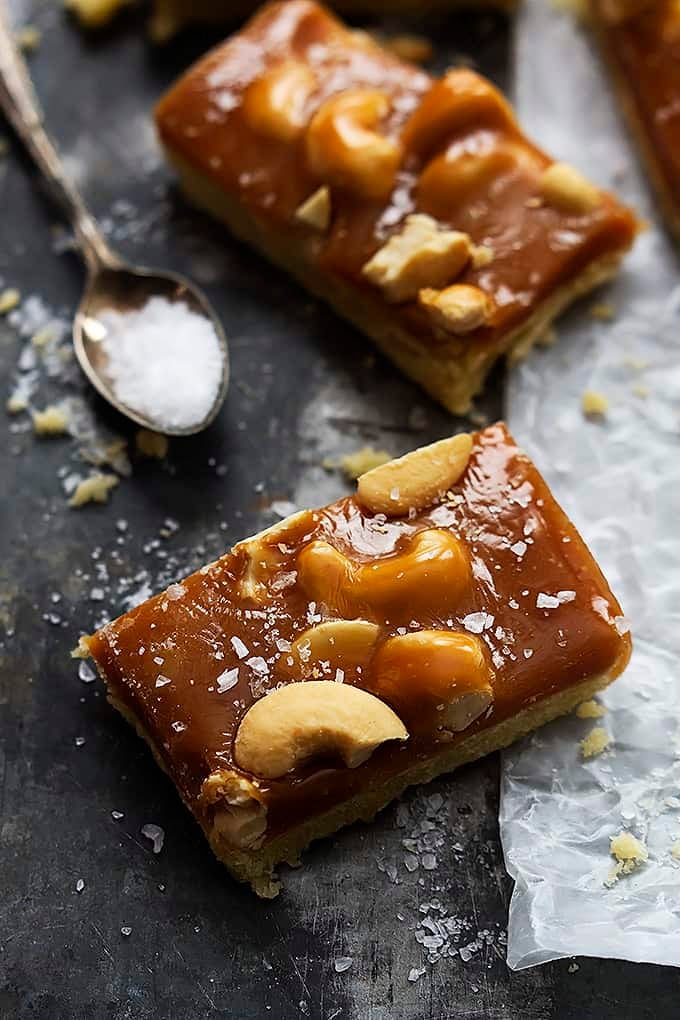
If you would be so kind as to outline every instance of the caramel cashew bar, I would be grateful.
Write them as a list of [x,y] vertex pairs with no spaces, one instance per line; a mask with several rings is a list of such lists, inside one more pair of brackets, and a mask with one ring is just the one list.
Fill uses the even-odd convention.
[[625,113],[641,150],[651,181],[657,192],[668,227],[680,238],[680,4],[675,0],[590,0],[590,10]]
[[389,358],[451,411],[464,414],[499,356],[524,354],[567,304],[611,275],[634,238],[637,221],[618,201],[583,178],[576,169],[554,162],[524,136],[508,103],[487,80],[462,67],[438,80],[389,54],[364,35],[349,30],[311,0],[267,4],[245,28],[192,67],[157,104],[156,121],[161,141],[188,197],[287,270],[370,337]]
[[389,462],[359,478],[356,494],[317,510],[302,511],[234,547],[232,551],[80,641],[81,654],[93,656],[112,702],[146,739],[230,873],[267,897],[277,893],[276,865],[296,861],[308,842],[358,819],[368,819],[410,784],[422,782],[496,749],[584,701],[615,678],[629,661],[631,642],[621,610],[590,553],[539,475],[501,423],[473,435],[457,435]]

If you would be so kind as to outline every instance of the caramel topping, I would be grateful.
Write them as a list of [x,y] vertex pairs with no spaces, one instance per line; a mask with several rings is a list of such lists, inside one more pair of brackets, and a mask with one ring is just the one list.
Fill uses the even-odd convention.
[[[219,819],[220,829],[233,843],[268,840],[301,818],[329,808],[457,740],[510,717],[536,701],[597,674],[623,668],[631,650],[618,605],[579,536],[555,502],[536,469],[517,448],[502,425],[475,434],[467,468],[448,493],[415,514],[387,519],[348,497],[319,511],[297,514],[121,617],[86,641],[113,695],[149,734],[166,768],[200,819]],[[351,723],[353,706],[327,712],[329,688],[354,688],[378,701],[363,702],[379,715],[381,740],[369,747],[371,735]],[[241,583],[253,558],[259,561],[262,549],[276,549],[278,557],[264,568],[257,601],[243,596]],[[269,730],[287,749],[274,774],[261,755]],[[327,743],[315,744],[305,728],[305,706],[323,715]],[[268,710],[293,686],[295,709],[285,722]],[[338,712],[348,724],[336,740],[332,726]],[[236,753],[238,738],[255,751],[255,759]],[[248,728],[262,711],[265,723],[255,726],[255,740],[247,740]],[[352,738],[364,763],[353,769]],[[321,687],[321,707],[314,697],[315,685]]]

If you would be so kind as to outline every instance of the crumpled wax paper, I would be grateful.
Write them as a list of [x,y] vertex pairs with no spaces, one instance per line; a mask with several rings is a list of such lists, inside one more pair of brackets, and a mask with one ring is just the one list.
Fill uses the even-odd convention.
[[[600,184],[612,188],[653,223],[640,237],[621,277],[560,322],[556,346],[536,353],[511,373],[508,416],[514,435],[536,462],[599,561],[631,624],[635,648],[630,668],[600,699],[608,710],[602,719],[564,718],[534,734],[504,754],[500,822],[507,869],[515,881],[509,917],[508,964],[515,970],[569,955],[585,955],[680,966],[680,863],[670,851],[680,836],[680,272],[680,259],[662,229],[601,62],[585,28],[544,0],[525,0],[517,30],[516,98],[522,124],[551,154],[576,164]],[[608,887],[605,883],[613,861],[609,839],[625,828],[647,844],[649,861]],[[578,743],[595,725],[603,725],[612,737],[611,749],[585,762]],[[580,401],[585,389],[600,391],[611,401],[609,411],[602,421],[585,420]],[[613,304],[612,322],[598,321],[591,312],[593,301]]]

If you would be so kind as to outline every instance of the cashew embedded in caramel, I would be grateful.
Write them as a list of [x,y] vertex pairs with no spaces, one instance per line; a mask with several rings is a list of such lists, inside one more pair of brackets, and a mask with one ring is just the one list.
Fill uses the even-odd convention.
[[310,122],[306,136],[307,159],[311,172],[324,183],[347,189],[368,199],[383,199],[391,192],[401,159],[401,146],[380,133],[379,126],[389,112],[389,101],[382,92],[366,89],[350,89],[330,97],[322,103]]
[[[375,623],[361,619],[340,619],[326,621],[308,629],[298,636],[292,644],[289,655],[284,655],[280,661],[286,673],[296,673],[298,677],[306,678],[310,676],[324,664],[327,672],[333,679],[339,669],[343,673],[366,665],[379,635],[379,628]],[[289,658],[293,660],[293,664],[286,662]]]
[[213,823],[212,835],[233,847],[241,849],[255,849],[261,844],[266,830],[267,820],[267,809],[260,801],[258,788],[253,782],[229,769],[221,769],[214,772],[204,781],[201,791],[201,801],[211,810]]
[[377,697],[359,688],[330,681],[309,681],[289,684],[270,692],[252,705],[241,721],[234,745],[236,765],[253,775],[268,779],[281,777],[318,755],[338,754],[348,768],[356,768],[368,759],[379,745],[391,740],[406,741],[408,732],[397,715]]
[[493,314],[494,306],[493,299],[478,287],[470,284],[454,284],[442,290],[425,288],[420,291],[418,297],[419,303],[426,313],[436,331],[441,333],[444,338],[448,336],[463,336],[484,326]]
[[455,134],[472,129],[477,130],[484,128],[517,130],[517,123],[512,109],[501,93],[485,79],[471,70],[461,68],[450,71],[442,78],[435,82],[405,124],[402,134],[402,140],[405,151],[416,153],[426,159],[435,151],[451,141]]
[[539,182],[539,194],[545,203],[567,213],[577,215],[589,212],[596,208],[602,201],[602,195],[598,188],[589,181],[575,168],[563,162],[555,162],[544,171]]
[[423,286],[443,286],[456,278],[470,259],[472,252],[472,245],[469,235],[459,231],[442,229],[437,221],[424,214],[411,214],[406,219],[400,232],[393,235],[371,258],[362,268],[362,276],[381,289],[388,302],[399,303],[414,299]]
[[369,471],[358,478],[357,496],[361,504],[373,513],[383,513],[390,517],[399,516],[411,510],[420,510],[434,503],[458,481],[467,467],[472,447],[472,436],[465,432],[418,449]]
[[316,81],[312,72],[306,64],[292,60],[287,60],[275,66],[253,82],[245,92],[242,109],[246,120],[254,131],[282,142],[290,143],[302,134],[306,125],[305,110],[308,99],[316,87]]
[[245,555],[246,561],[243,573],[238,582],[238,593],[242,599],[261,602],[267,595],[269,581],[274,577],[283,559],[278,544],[291,527],[309,517],[309,511],[298,511],[257,534],[234,545],[232,549],[232,553]]
[[333,612],[345,617],[385,614],[407,617],[418,609],[443,612],[453,610],[470,584],[470,567],[464,547],[454,535],[444,529],[428,529],[417,533],[404,551],[362,564],[354,563],[327,542],[318,539],[302,550],[298,558],[298,580],[310,598],[329,607]]
[[489,708],[493,701],[489,670],[481,643],[474,636],[459,632],[425,630],[391,637],[379,648],[374,657],[371,676],[376,691],[407,715],[426,710],[436,711],[439,728],[457,732],[466,728]]

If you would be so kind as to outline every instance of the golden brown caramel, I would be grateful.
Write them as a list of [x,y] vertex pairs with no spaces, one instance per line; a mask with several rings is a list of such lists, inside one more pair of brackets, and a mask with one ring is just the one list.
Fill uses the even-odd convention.
[[660,0],[649,2],[622,2],[618,0],[591,0],[591,7],[601,35],[605,51],[625,101],[625,105],[649,162],[654,181],[665,204],[671,226],[680,234],[680,4],[675,0]]
[[[233,838],[269,840],[298,821],[321,812],[467,736],[505,720],[538,701],[605,672],[620,672],[629,657],[630,642],[619,606],[580,537],[556,503],[535,467],[516,446],[502,424],[475,434],[468,467],[449,493],[416,513],[390,519],[367,512],[353,496],[319,510],[295,515],[104,627],[87,642],[115,700],[141,724],[184,798],[202,821],[214,810],[218,788],[232,790],[220,825],[241,834]],[[394,710],[409,739],[386,737],[356,769],[333,757],[297,759],[292,771],[253,784],[247,773],[239,786],[234,747],[239,725],[252,705],[280,686],[299,680],[360,687]],[[256,600],[241,595],[241,583],[253,558],[264,564]],[[338,566],[336,575],[317,560],[318,551],[330,549]],[[339,756],[351,753],[338,737]],[[266,834],[261,834],[261,812],[266,812]]]

